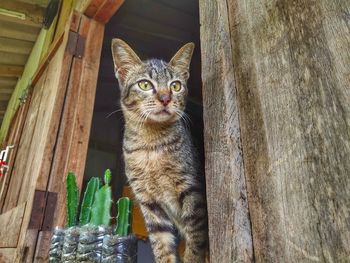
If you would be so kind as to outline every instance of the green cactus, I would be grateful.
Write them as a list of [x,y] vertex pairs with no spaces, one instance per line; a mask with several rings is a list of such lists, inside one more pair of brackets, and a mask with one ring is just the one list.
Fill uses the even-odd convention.
[[85,225],[89,223],[91,216],[91,211],[96,191],[100,188],[100,181],[98,177],[92,177],[87,184],[83,199],[82,201],[80,214],[79,219],[79,224],[81,225]]
[[75,173],[69,172],[66,179],[66,187],[67,201],[66,199],[67,205],[67,223],[68,227],[76,226],[77,222],[77,218],[78,202],[78,194],[79,196],[78,189],[76,183],[76,178],[74,174]]
[[131,233],[132,221],[132,210],[133,204],[131,200],[127,197],[123,197],[118,200],[117,205],[118,212],[117,219],[117,226],[115,231],[118,236],[126,236],[130,234]]
[[111,177],[111,173],[109,169],[105,172],[104,180],[105,178],[105,185],[100,188],[100,189],[96,191],[91,211],[91,216],[90,223],[97,226],[102,225],[109,225],[110,221],[111,218],[110,213],[112,202],[112,193],[111,188],[109,185]]
[[104,178],[104,183],[107,185],[109,185],[111,180],[112,175],[110,169],[108,169],[105,171]]

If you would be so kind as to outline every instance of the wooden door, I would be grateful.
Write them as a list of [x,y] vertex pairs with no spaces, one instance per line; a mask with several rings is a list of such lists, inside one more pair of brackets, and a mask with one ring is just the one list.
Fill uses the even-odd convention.
[[1,226],[0,231],[0,237],[4,241],[0,243],[0,262],[42,262],[47,261],[47,241],[50,237],[52,226],[58,224],[63,224],[64,218],[61,214],[62,210],[58,205],[55,223],[53,217],[55,209],[53,203],[64,203],[64,190],[61,186],[67,171],[70,170],[76,173],[81,183],[84,167],[93,108],[104,26],[99,23],[80,14],[73,13],[64,33],[53,46],[46,64],[42,66],[34,80],[32,98],[28,105],[28,112],[23,123],[23,127],[12,167],[0,217]]
[[202,0],[200,4],[204,121],[205,131],[206,171],[209,223],[210,251],[211,262],[287,262],[350,262],[350,91],[350,74],[349,1],[323,0],[318,1],[238,0]]

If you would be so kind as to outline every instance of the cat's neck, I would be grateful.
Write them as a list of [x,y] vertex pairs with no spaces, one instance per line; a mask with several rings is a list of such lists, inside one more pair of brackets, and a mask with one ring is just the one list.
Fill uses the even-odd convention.
[[182,130],[182,124],[180,120],[174,122],[164,123],[148,122],[140,124],[140,123],[129,120],[125,120],[125,133],[127,136],[131,136],[135,138],[139,138],[141,140],[145,142],[149,142],[150,143],[154,141],[158,141],[174,135]]

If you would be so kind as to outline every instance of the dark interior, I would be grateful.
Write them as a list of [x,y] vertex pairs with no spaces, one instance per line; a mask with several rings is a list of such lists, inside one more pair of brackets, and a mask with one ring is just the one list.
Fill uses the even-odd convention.
[[[106,26],[100,65],[92,125],[84,181],[84,186],[91,176],[103,176],[104,169],[111,168],[113,176],[112,183],[114,201],[121,196],[122,189],[126,182],[125,177],[121,152],[122,148],[123,118],[119,104],[119,98],[120,94],[117,80],[114,75],[114,70],[110,46],[112,38],[121,38],[131,46],[141,59],[154,58],[161,58],[168,62],[182,45],[188,42],[194,42],[196,46],[192,60],[189,83],[189,95],[187,103],[187,112],[191,120],[188,125],[192,133],[194,142],[204,164],[203,149],[203,134],[201,76],[200,46],[199,35],[199,12],[198,1],[192,0],[127,0]],[[145,246],[142,258],[143,263],[152,262],[152,256],[147,255],[147,244],[139,244]]]

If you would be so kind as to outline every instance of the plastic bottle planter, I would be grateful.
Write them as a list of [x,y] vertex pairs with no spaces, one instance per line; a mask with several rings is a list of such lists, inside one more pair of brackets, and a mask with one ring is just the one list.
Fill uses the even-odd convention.
[[137,263],[137,240],[134,235],[130,235],[123,237],[111,234],[111,227],[98,227],[87,225],[88,226],[74,227],[64,229],[56,228],[52,237],[49,255],[49,262],[56,263],[80,262],[123,263]]
[[64,229],[56,228],[52,236],[49,254],[49,262],[71,262],[92,262],[105,263],[109,262],[126,263],[137,263],[137,240],[135,236],[130,234],[131,228],[132,202],[127,198],[122,198],[118,200],[118,207],[117,226],[113,227],[109,225],[110,221],[110,211],[112,203],[110,182],[111,178],[111,172],[106,170],[104,180],[105,184],[101,187],[100,182],[98,178],[92,178],[89,182],[86,188],[81,206],[79,221],[80,226],[77,226],[78,191],[74,174],[69,173],[66,180],[67,192],[67,223],[68,227]]
[[122,237],[118,235],[111,234],[111,227],[97,227],[86,225],[88,226],[74,227],[63,229],[56,228],[52,237],[49,255],[49,262],[56,263],[80,262],[117,263],[137,263],[137,238],[132,234]]

